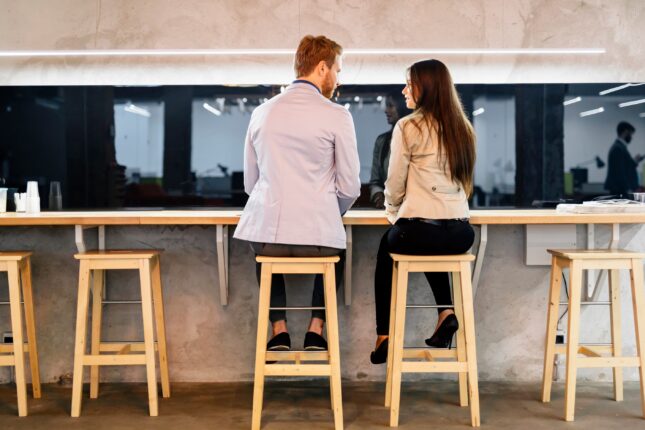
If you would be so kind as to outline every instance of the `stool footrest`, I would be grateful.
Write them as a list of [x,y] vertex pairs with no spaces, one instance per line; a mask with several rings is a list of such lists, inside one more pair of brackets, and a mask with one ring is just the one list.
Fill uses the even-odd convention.
[[440,362],[436,361],[422,362],[417,362],[405,361],[401,363],[401,372],[406,373],[460,373],[468,371],[467,362],[458,362],[454,361]]
[[[8,353],[13,354],[14,350],[13,344],[4,344],[0,345],[0,354],[4,354]],[[23,345],[23,350],[25,353],[29,352],[29,345],[26,341]]]
[[83,366],[92,365],[106,366],[125,365],[146,365],[146,358],[145,354],[126,354],[122,355],[83,355]]
[[15,364],[15,357],[14,355],[10,355],[8,356],[0,356],[0,366],[14,366]]
[[[579,344],[578,349],[578,354],[596,357],[601,353],[612,353],[613,349],[611,344],[607,345],[595,345],[591,344],[587,345],[583,344]],[[556,344],[555,349],[555,354],[567,355],[567,344]]]
[[403,354],[403,358],[406,359],[420,358],[427,359],[430,357],[433,359],[442,358],[457,358],[457,349],[447,349],[413,348],[404,348]]
[[640,367],[640,361],[639,357],[585,357],[576,359],[576,368],[597,368],[630,367]]
[[266,360],[271,361],[293,361],[297,362],[302,361],[329,361],[329,351],[268,351],[266,354]]
[[[145,344],[142,342],[107,342],[99,344],[99,352],[113,352],[117,353],[121,352],[125,348],[129,348],[129,351],[136,352],[145,352]],[[154,343],[155,351],[158,351],[158,343],[155,341]]]
[[265,376],[331,376],[331,365],[327,364],[272,364],[265,366],[264,373]]

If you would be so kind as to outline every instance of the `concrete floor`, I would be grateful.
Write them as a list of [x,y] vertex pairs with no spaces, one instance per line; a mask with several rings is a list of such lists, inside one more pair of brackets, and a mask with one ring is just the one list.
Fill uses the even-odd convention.
[[[252,383],[223,384],[200,384],[174,383],[172,398],[160,401],[160,417],[148,418],[146,384],[102,384],[99,400],[84,399],[81,419],[71,419],[69,414],[71,388],[54,385],[44,385],[42,400],[29,400],[29,417],[21,418],[16,417],[15,390],[11,384],[0,385],[0,429],[48,429],[171,429],[250,429],[252,394]],[[538,399],[540,388],[538,384],[514,384],[485,382],[480,385],[483,428],[500,429],[644,429],[645,423],[641,416],[640,397],[637,383],[626,384],[625,401],[618,403],[611,400],[612,387],[607,384],[579,384],[575,423],[563,422],[563,384],[556,384],[551,404],[542,404]],[[333,423],[329,403],[328,385],[317,387],[312,381],[269,381],[266,387],[262,429],[332,429]],[[469,409],[457,406],[457,385],[450,381],[404,382],[400,423],[400,429],[438,428],[469,428]],[[389,413],[382,405],[384,386],[379,383],[346,383],[343,388],[345,429],[385,429]]]

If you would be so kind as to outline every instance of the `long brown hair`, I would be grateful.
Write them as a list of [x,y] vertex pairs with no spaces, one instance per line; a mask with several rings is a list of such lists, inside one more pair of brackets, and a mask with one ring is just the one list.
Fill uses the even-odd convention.
[[[476,156],[475,146],[476,136],[472,125],[465,114],[460,100],[447,67],[440,61],[432,59],[414,63],[408,70],[408,76],[416,106],[413,116],[421,116],[428,127],[436,129],[439,140],[439,149],[438,154],[444,168],[450,175],[451,180],[460,182],[468,196],[473,192],[473,175]],[[411,121],[417,128],[421,128],[419,121]]]

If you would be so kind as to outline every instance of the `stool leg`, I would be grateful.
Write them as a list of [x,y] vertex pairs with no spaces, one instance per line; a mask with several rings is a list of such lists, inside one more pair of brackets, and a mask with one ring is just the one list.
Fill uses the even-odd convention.
[[[91,322],[92,326],[91,331],[91,355],[100,355],[101,332],[102,310],[102,303],[104,270],[92,270],[92,315]],[[94,399],[98,398],[99,386],[99,379],[100,365],[92,365],[90,368],[90,398]]]
[[18,415],[22,417],[27,416],[27,402],[25,372],[24,349],[21,301],[19,271],[17,262],[10,262],[8,266],[10,312],[11,314],[11,322],[13,338],[13,353],[17,393]]
[[553,376],[557,330],[557,324],[559,316],[559,304],[561,292],[562,276],[562,266],[560,261],[557,257],[553,256],[551,270],[549,299],[547,311],[547,322],[545,340],[545,348],[543,369],[542,402],[546,403],[550,401]]
[[153,313],[152,292],[150,260],[146,259],[142,259],[139,266],[141,290],[144,339],[145,350],[149,405],[149,412],[150,416],[158,416],[158,395],[155,364],[154,331]]
[[471,425],[474,427],[480,427],[480,416],[479,399],[476,348],[476,342],[474,316],[474,310],[472,294],[472,288],[469,262],[462,262],[459,276],[461,277],[461,295],[463,311],[464,331],[466,347],[466,355],[468,372],[469,394],[471,417]]
[[392,356],[391,394],[390,417],[390,427],[398,427],[399,417],[401,382],[401,370],[403,357],[403,353],[405,322],[408,275],[408,263],[403,262],[399,262],[397,273],[396,298],[394,333]]
[[343,416],[341,386],[341,380],[339,342],[339,334],[335,277],[334,264],[325,264],[324,281],[327,335],[328,337],[329,359],[331,371],[331,381],[332,405],[334,414],[335,430],[343,430]]
[[390,317],[388,344],[388,350],[386,366],[386,377],[385,400],[385,407],[390,407],[391,401],[392,373],[393,352],[394,340],[394,332],[396,316],[396,297],[397,291],[398,269],[398,264],[395,260],[393,263],[392,288],[391,296]]
[[152,289],[154,300],[154,305],[159,359],[162,390],[162,395],[165,399],[170,397],[169,371],[168,367],[167,348],[164,311],[163,298],[160,269],[160,261],[158,256],[153,259],[152,272]]
[[[459,323],[459,327],[457,333],[457,362],[467,362],[465,336],[464,327],[465,325],[463,317],[463,301],[461,293],[461,282],[459,273],[453,272],[452,275],[452,281],[454,312]],[[459,392],[460,406],[465,407],[469,405],[468,396],[468,372],[459,372],[458,376],[459,386]]]
[[575,394],[576,388],[577,366],[579,327],[581,292],[582,270],[579,262],[574,260],[570,265],[570,288],[568,326],[567,358],[566,365],[565,411],[565,421],[574,421],[575,405]]
[[271,287],[272,267],[271,263],[262,263],[259,300],[258,313],[258,325],[256,345],[254,388],[252,419],[252,430],[259,430],[261,425],[264,382],[264,371],[266,364],[266,353],[267,333],[269,321],[269,314]]
[[83,362],[85,354],[86,330],[89,299],[90,275],[89,263],[82,259],[80,263],[76,324],[74,364],[73,379],[72,398],[71,417],[80,417],[82,397],[83,373]]
[[645,418],[645,295],[643,291],[644,287],[643,274],[643,262],[638,259],[632,259],[631,282],[633,309],[635,328],[637,353],[639,358],[640,364],[639,372],[640,376],[641,402],[643,414]]
[[[611,321],[612,354],[615,358],[622,356],[621,315],[620,289],[619,278],[619,270],[609,270],[609,290],[611,305],[610,319]],[[623,371],[622,367],[613,367],[614,391],[615,401],[623,401]]]
[[31,276],[31,268],[30,259],[26,258],[22,266],[20,271],[23,296],[27,335],[29,348],[29,360],[31,372],[33,397],[37,399],[41,397],[41,388],[39,366],[37,342],[35,324],[35,317],[33,303],[33,298]]

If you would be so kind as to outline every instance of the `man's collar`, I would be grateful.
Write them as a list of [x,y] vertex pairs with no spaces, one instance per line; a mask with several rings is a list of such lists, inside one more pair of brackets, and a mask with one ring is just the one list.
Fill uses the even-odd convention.
[[307,80],[303,79],[297,79],[293,81],[292,84],[301,84],[299,83],[311,85],[313,87],[322,95],[320,88],[313,83]]

